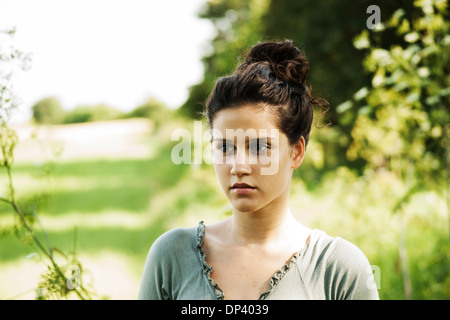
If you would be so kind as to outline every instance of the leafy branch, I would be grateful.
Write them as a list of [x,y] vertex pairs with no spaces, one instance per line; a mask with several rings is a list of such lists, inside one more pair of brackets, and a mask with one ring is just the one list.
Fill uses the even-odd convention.
[[[448,2],[441,0],[415,0],[414,5],[418,10],[417,16],[409,17],[403,9],[398,9],[382,27],[371,35],[366,29],[354,39],[354,44],[357,49],[369,49],[364,62],[365,69],[372,74],[372,84],[370,88],[365,87],[355,93],[354,98],[337,107],[338,113],[345,114],[349,117],[356,117],[352,132],[353,140],[347,153],[348,158],[353,160],[361,158],[367,161],[368,167],[374,170],[385,169],[391,170],[405,184],[405,189],[392,208],[392,213],[401,214],[414,196],[420,192],[431,189],[446,190],[447,203],[449,203],[449,153],[448,142],[450,117],[448,110],[450,99],[449,56],[450,42],[450,26]],[[406,252],[406,217],[402,217],[399,241],[400,258],[403,270],[405,293],[406,298],[412,298],[412,288]],[[372,38],[383,37],[383,30],[390,30],[400,38],[399,42],[392,45],[389,50],[376,45]],[[447,207],[447,211],[450,238],[450,213]]]
[[[11,78],[16,64],[20,63],[20,68],[24,70],[28,67],[29,55],[13,49],[5,50],[6,45],[0,47],[0,64],[1,68],[0,77],[0,147],[1,151],[0,164],[0,168],[6,170],[7,180],[6,193],[0,197],[0,201],[9,205],[15,215],[19,220],[19,227],[15,227],[16,231],[20,228],[24,229],[26,234],[25,239],[21,239],[24,244],[32,243],[36,245],[39,253],[44,255],[49,262],[46,272],[42,274],[38,289],[36,291],[37,295],[37,299],[60,298],[67,298],[71,293],[75,293],[77,297],[83,300],[91,299],[91,293],[83,286],[81,274],[82,270],[82,266],[75,256],[75,252],[70,256],[66,255],[58,249],[52,246],[47,233],[41,224],[35,209],[29,210],[22,207],[18,202],[12,176],[12,168],[14,160],[14,149],[18,142],[18,137],[15,131],[9,128],[7,124],[11,112],[16,106],[11,83]],[[63,265],[58,264],[54,253],[57,253],[64,257],[67,262]],[[9,37],[14,35],[15,29],[4,31],[0,30],[0,37],[6,35]],[[43,235],[46,241],[41,241],[37,234],[37,230],[34,225],[34,222],[38,222],[39,230]],[[0,40],[8,40],[1,37]],[[67,272],[72,273],[68,277]],[[20,237],[19,233],[16,234]]]

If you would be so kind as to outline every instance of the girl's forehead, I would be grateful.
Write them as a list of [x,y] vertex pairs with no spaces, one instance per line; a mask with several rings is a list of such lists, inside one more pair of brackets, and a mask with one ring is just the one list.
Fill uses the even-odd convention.
[[268,111],[266,108],[250,104],[238,107],[228,108],[218,111],[213,121],[212,127],[221,130],[226,130],[227,128],[234,129],[241,129],[245,130],[253,128],[255,129],[264,128],[272,128],[276,127],[276,118],[273,113]]
[[213,140],[215,141],[232,140],[236,140],[236,139],[241,141],[256,140],[260,141],[264,140],[270,142],[276,141],[280,139],[280,130],[276,128],[267,129],[263,128],[257,130],[253,128],[249,128],[245,130],[240,128],[236,129],[227,129],[224,131],[212,128],[210,132]]
[[283,132],[278,127],[273,112],[268,111],[268,107],[264,107],[257,105],[251,104],[238,107],[228,108],[219,111],[214,119],[210,132],[212,139],[217,141],[220,140],[239,141],[260,140],[267,139],[269,142],[273,142],[287,138]]

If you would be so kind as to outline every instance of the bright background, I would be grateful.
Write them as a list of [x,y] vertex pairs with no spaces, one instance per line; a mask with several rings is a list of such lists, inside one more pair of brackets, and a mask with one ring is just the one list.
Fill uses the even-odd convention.
[[41,1],[25,0],[1,0],[0,5],[0,30],[14,26],[17,30],[14,41],[15,46],[23,51],[32,53],[32,67],[28,72],[18,74],[15,80],[16,93],[22,102],[20,112],[15,113],[15,121],[28,120],[31,114],[30,109],[33,104],[46,97],[56,95],[64,108],[69,109],[81,104],[105,103],[122,110],[131,110],[150,96],[154,96],[165,102],[169,107],[175,108],[182,104],[188,96],[188,87],[201,80],[203,69],[200,59],[206,51],[208,39],[215,35],[211,23],[197,18],[197,14],[204,0],[167,1],[123,0],[99,0],[91,1],[45,0]]

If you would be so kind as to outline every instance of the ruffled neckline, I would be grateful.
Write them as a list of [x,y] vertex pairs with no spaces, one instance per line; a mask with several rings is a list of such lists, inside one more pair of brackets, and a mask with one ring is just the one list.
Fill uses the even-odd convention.
[[210,275],[213,269],[212,267],[207,264],[206,259],[206,254],[203,249],[202,246],[203,240],[205,233],[205,226],[203,221],[200,221],[197,231],[197,241],[196,246],[200,254],[201,258],[202,268],[213,290],[215,296],[217,300],[224,300],[225,298],[224,294],[222,290],[217,283],[216,284]]
[[[206,254],[203,249],[202,245],[205,234],[205,229],[206,227],[203,221],[200,221],[197,231],[197,237],[196,246],[200,254],[201,260],[202,268],[209,282],[212,289],[217,300],[224,300],[225,296],[223,291],[218,284],[214,282],[210,275],[213,269],[206,261]],[[268,298],[283,278],[292,268],[297,262],[299,258],[302,254],[311,240],[311,236],[310,236],[305,246],[301,249],[293,254],[287,263],[282,266],[279,270],[274,273],[269,282],[270,288],[266,291],[260,294],[258,300],[264,300]]]

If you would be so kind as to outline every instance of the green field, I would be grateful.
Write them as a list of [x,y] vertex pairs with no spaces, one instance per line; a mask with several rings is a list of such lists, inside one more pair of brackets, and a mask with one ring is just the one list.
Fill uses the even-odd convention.
[[[125,158],[57,160],[50,166],[44,162],[22,161],[13,167],[13,178],[20,203],[24,206],[37,205],[37,212],[53,246],[67,253],[73,249],[74,231],[76,227],[76,251],[87,272],[87,280],[96,291],[96,298],[117,299],[136,299],[140,277],[149,247],[161,233],[174,227],[193,226],[203,219],[206,224],[222,219],[231,213],[217,182],[211,165],[194,166],[173,164],[170,157],[175,142],[170,141],[171,126],[152,133],[142,133],[153,152],[151,157],[134,159],[129,155]],[[406,187],[389,172],[365,172],[361,177],[344,167],[332,172],[322,172],[315,168],[313,159],[308,158],[297,174],[292,186],[291,207],[298,219],[310,227],[322,229],[332,236],[340,236],[353,242],[362,249],[376,269],[382,299],[404,299],[403,261],[400,257],[399,245],[404,234],[411,288],[411,299],[450,299],[450,250],[446,202],[443,192],[431,190],[421,192],[414,196],[399,214],[393,214],[390,209]],[[44,265],[29,256],[36,251],[33,245],[24,245],[10,228],[15,221],[13,213],[6,204],[0,202],[0,298],[32,299]],[[1,172],[2,185],[6,184],[5,172]],[[308,152],[314,154],[314,143]]]

